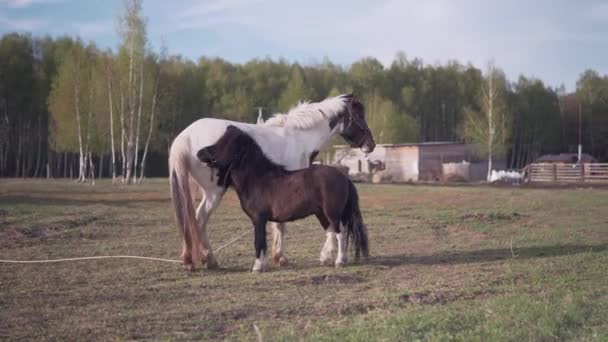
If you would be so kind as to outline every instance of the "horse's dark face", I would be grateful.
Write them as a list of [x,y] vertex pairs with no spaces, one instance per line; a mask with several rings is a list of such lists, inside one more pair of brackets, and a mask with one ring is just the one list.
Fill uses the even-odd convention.
[[372,152],[376,145],[372,134],[365,120],[365,110],[363,104],[357,100],[355,96],[352,96],[347,105],[346,113],[343,114],[342,119],[343,128],[339,134],[348,142],[351,147],[356,147],[361,148],[363,152],[368,153]]

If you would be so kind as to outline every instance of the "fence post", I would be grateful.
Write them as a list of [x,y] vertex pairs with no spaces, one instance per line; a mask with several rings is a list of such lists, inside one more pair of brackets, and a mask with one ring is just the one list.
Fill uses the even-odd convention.
[[553,165],[553,178],[554,182],[557,182],[557,165],[555,162]]
[[583,163],[578,164],[580,165],[581,169],[581,177],[580,181],[583,182],[585,181],[585,164]]

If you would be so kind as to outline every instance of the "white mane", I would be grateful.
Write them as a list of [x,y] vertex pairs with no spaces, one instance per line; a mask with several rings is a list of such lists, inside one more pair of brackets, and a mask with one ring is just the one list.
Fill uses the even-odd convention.
[[326,99],[320,102],[301,102],[297,105],[289,110],[288,114],[275,114],[263,124],[263,125],[286,127],[303,130],[315,127],[318,123],[329,120],[341,114],[344,110],[349,98],[346,94]]

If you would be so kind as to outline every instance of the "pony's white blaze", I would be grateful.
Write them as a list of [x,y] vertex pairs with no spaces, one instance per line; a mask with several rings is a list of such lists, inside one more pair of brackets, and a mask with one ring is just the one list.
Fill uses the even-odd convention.
[[[250,135],[258,144],[269,159],[291,171],[308,167],[311,152],[320,150],[333,134],[342,130],[342,123],[330,129],[329,121],[345,112],[350,97],[341,95],[318,103],[301,103],[286,114],[277,114],[262,124],[251,124],[208,118],[197,120],[181,132],[175,139],[171,147],[169,165],[172,198],[180,231],[184,240],[182,256],[186,267],[201,261],[206,262],[208,267],[215,267],[217,264],[207,237],[206,226],[210,215],[219,204],[225,190],[217,185],[217,180],[213,171],[206,165],[198,161],[196,154],[200,149],[214,144],[225,132],[228,125],[234,125]],[[189,175],[200,185],[203,198],[195,213],[189,182]],[[275,225],[273,246],[279,247],[277,260],[282,258],[284,225]]]

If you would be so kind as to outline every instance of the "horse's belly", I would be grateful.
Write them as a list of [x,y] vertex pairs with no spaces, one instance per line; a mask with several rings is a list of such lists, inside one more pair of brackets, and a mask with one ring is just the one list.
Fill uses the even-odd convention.
[[272,217],[270,221],[279,222],[288,222],[297,220],[305,218],[316,213],[317,208],[305,202],[297,202],[293,201],[289,202],[279,202],[280,203],[275,204],[272,209]]

